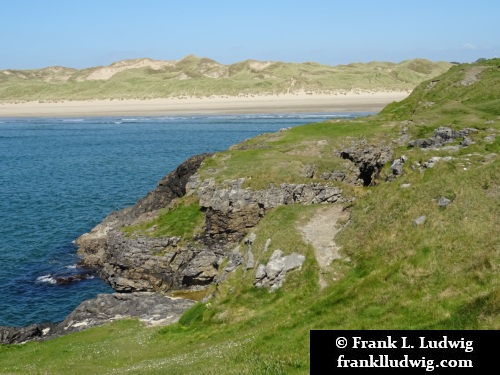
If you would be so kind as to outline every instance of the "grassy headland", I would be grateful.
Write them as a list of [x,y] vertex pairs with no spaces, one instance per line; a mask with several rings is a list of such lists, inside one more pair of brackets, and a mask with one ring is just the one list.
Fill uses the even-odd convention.
[[[307,256],[302,270],[290,273],[281,289],[273,293],[253,287],[253,272],[239,269],[211,291],[216,295],[207,303],[199,303],[185,314],[179,323],[163,328],[145,328],[136,321],[123,321],[45,342],[0,347],[0,373],[13,374],[119,373],[144,374],[174,373],[179,374],[304,374],[309,372],[309,330],[314,329],[500,329],[500,242],[497,234],[500,222],[500,59],[454,66],[447,73],[419,85],[406,100],[390,105],[378,115],[349,121],[338,120],[298,127],[279,133],[261,135],[207,159],[200,173],[202,178],[213,177],[219,183],[244,176],[246,187],[259,189],[283,182],[304,182],[303,167],[315,164],[314,182],[324,172],[337,168],[343,162],[338,156],[339,151],[353,144],[391,144],[395,159],[405,155],[403,174],[393,180],[383,178],[391,174],[385,165],[375,187],[351,186],[338,181],[345,194],[356,198],[349,206],[350,220],[336,238],[342,257],[333,261],[327,270],[321,269],[315,259],[312,246],[305,242],[299,230],[323,205],[292,205],[275,208],[264,217],[253,231],[257,235],[253,248],[257,264],[266,261],[275,248],[287,253],[297,252]],[[449,143],[453,148],[427,149],[409,146],[400,138],[413,139],[430,137],[440,125],[458,131],[465,128],[477,129],[469,135],[473,143],[465,147],[458,146],[459,141]],[[189,200],[182,204],[167,211],[153,223],[156,231],[168,230],[179,217],[197,217]],[[443,157],[431,168],[421,167],[432,157]],[[192,228],[174,229],[192,234],[200,223],[195,219]],[[441,196],[452,202],[443,208],[436,203]],[[423,225],[413,225],[414,220],[423,214],[427,217]],[[328,285],[321,289],[318,281],[320,272]],[[265,243],[271,238],[270,251],[265,252]]]

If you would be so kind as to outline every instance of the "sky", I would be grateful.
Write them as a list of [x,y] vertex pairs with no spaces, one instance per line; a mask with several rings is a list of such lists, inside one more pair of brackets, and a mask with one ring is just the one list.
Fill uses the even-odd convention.
[[346,64],[354,62],[385,61],[398,62],[414,58],[424,58],[435,61],[473,62],[479,58],[500,57],[500,1],[495,0],[274,0],[9,0],[0,0],[0,69],[35,69],[51,66],[64,66],[78,69],[97,66],[104,66],[120,60],[146,57],[161,60],[179,60],[189,54],[213,59],[225,65],[249,59],[265,61],[301,62],[312,61],[329,65]]

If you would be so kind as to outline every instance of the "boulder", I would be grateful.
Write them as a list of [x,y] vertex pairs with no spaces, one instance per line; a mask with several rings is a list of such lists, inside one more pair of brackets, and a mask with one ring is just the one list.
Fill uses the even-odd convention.
[[0,326],[0,344],[10,344],[21,343],[29,341],[36,340],[42,338],[50,332],[56,325],[51,323],[46,324],[35,324],[25,327],[8,327]]
[[283,252],[279,249],[274,251],[270,259],[266,265],[260,264],[257,269],[254,281],[254,285],[257,287],[268,287],[270,291],[274,291],[281,287],[285,279],[286,273],[296,268],[300,269],[306,257],[297,253],[293,253],[283,257]]
[[426,220],[426,216],[425,215],[421,215],[423,216],[420,216],[413,221],[413,225],[414,227],[424,224]]
[[450,200],[445,197],[441,196],[438,200],[437,203],[439,207],[444,207],[448,206],[451,202],[451,200]]

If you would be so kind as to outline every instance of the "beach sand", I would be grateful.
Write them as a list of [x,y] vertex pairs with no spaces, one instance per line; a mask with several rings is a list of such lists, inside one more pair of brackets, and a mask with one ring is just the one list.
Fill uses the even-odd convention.
[[224,97],[220,96],[205,98],[178,98],[139,100],[107,100],[69,101],[49,103],[30,102],[20,103],[0,103],[0,117],[64,117],[87,116],[151,116],[221,114],[251,114],[312,112],[313,113],[338,112],[378,112],[389,103],[402,100],[410,94],[405,91],[397,92],[349,92],[333,94],[310,94],[306,93],[273,95]]

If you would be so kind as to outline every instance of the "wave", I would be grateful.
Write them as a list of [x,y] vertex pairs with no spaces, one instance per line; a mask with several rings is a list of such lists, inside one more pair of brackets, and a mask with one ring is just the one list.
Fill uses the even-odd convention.
[[[58,284],[58,285],[71,283],[79,281],[95,279],[95,275],[88,273],[77,273],[77,274],[53,276],[54,275],[49,274],[41,276],[36,279],[35,283],[40,284],[44,283],[53,285]],[[76,268],[76,266],[68,266],[64,268]]]
[[52,284],[52,285],[57,283],[56,279],[49,274],[48,275],[44,275],[39,277],[36,279],[36,283],[45,283]]
[[64,123],[66,123],[83,122],[87,120],[84,118],[76,118],[74,119],[61,119],[60,121]]

